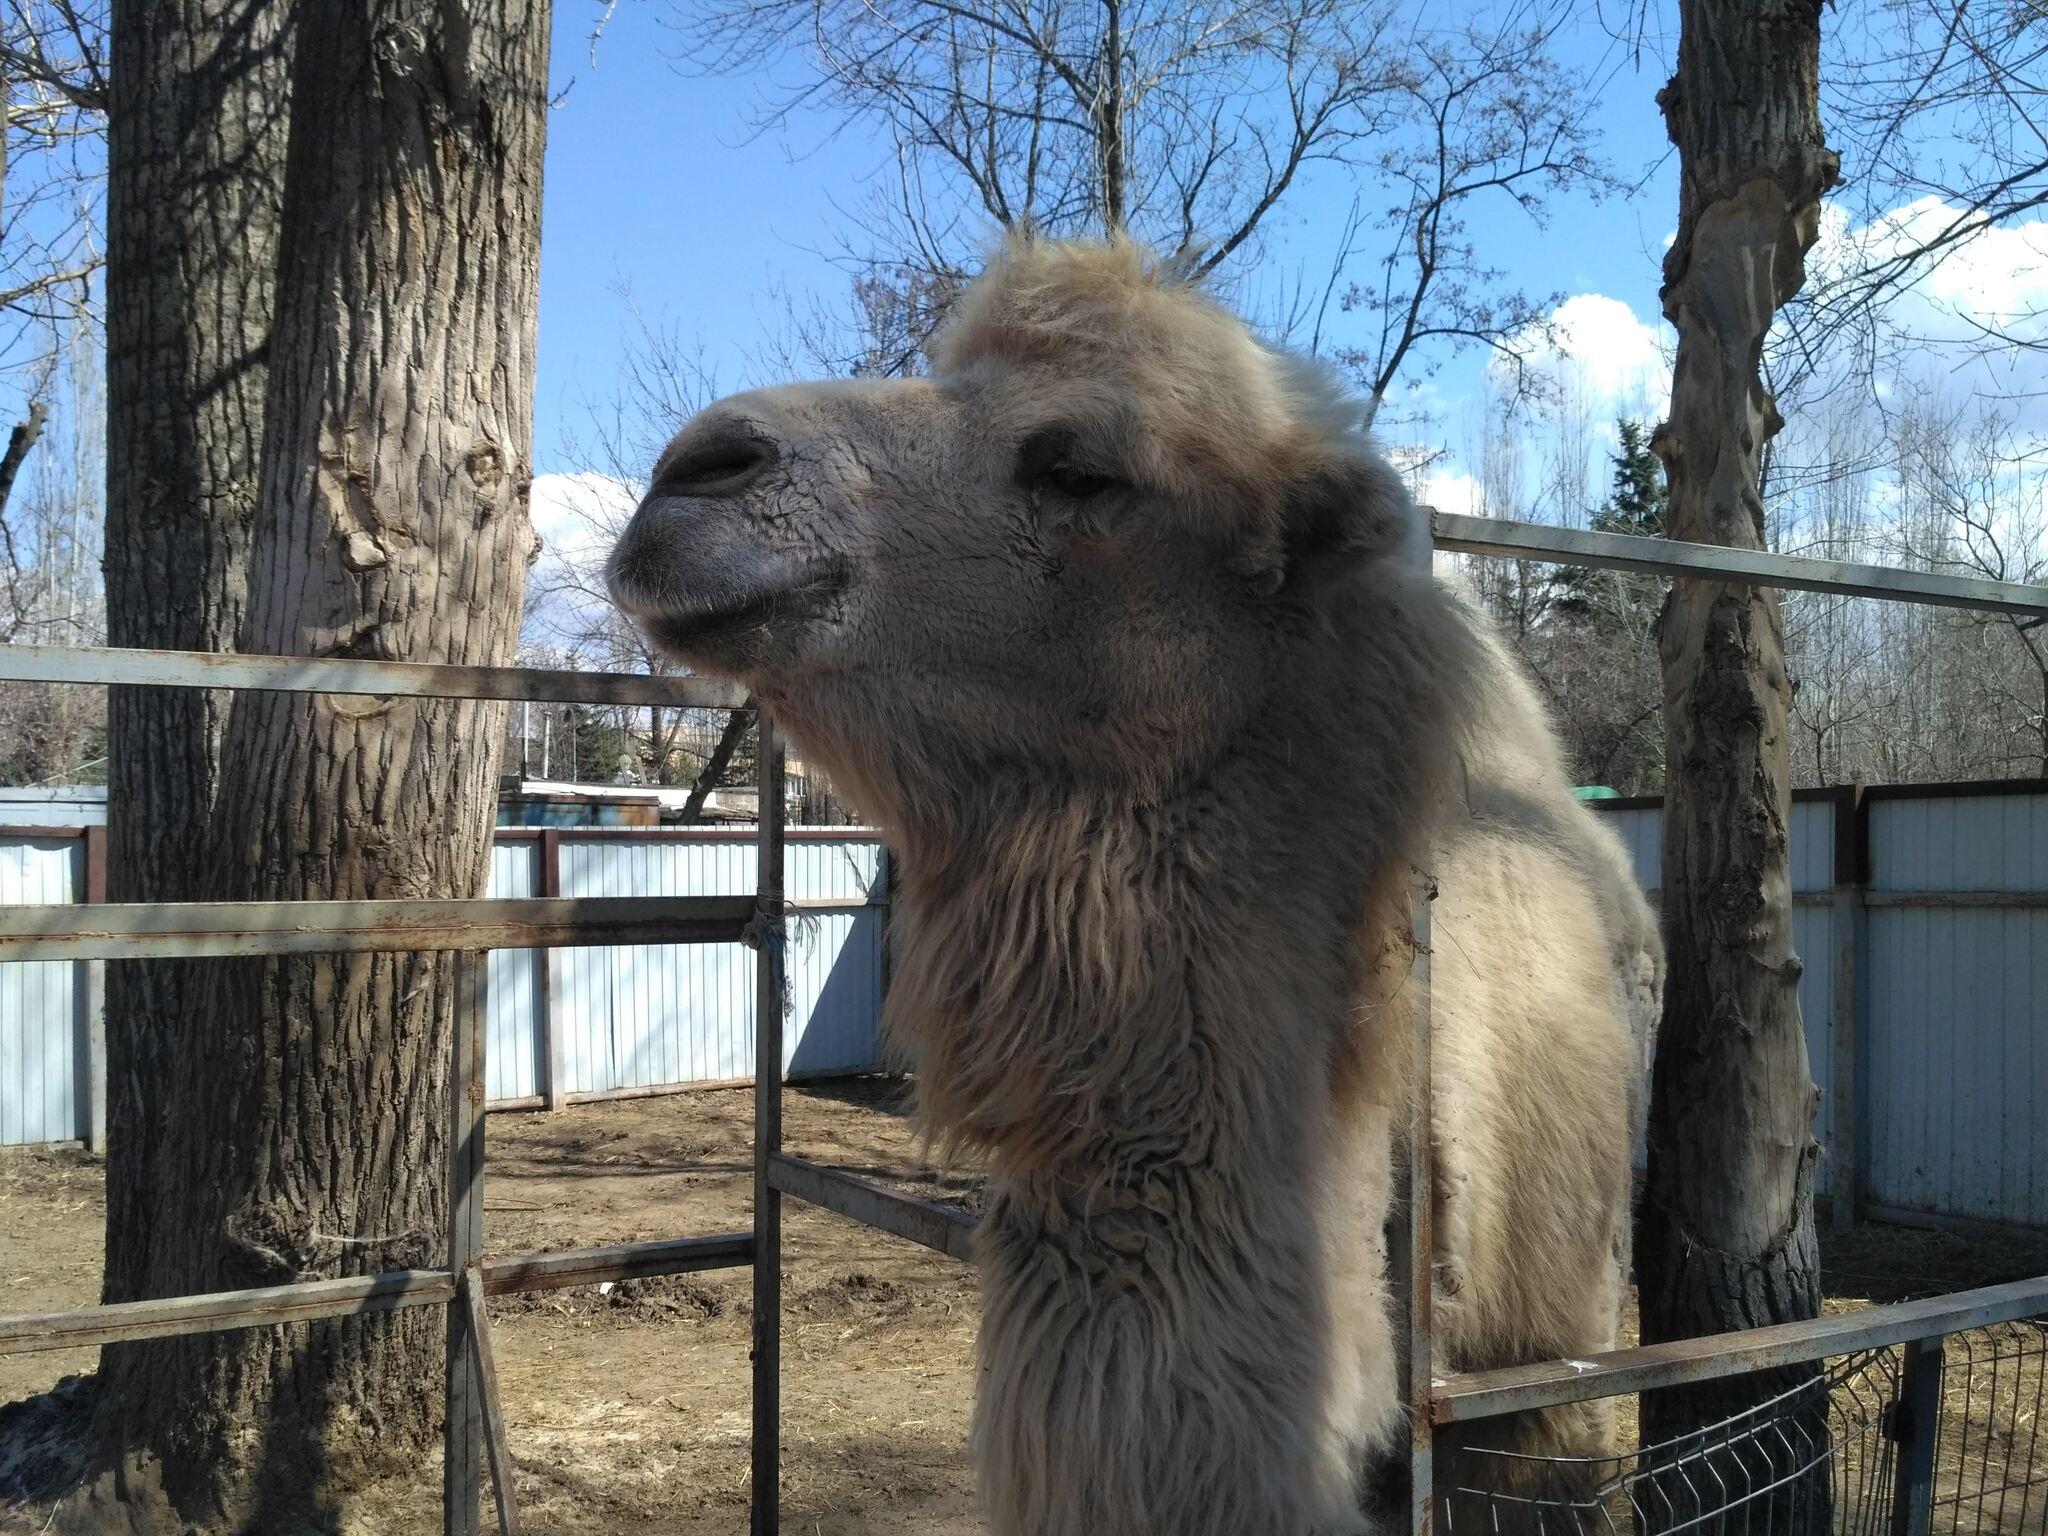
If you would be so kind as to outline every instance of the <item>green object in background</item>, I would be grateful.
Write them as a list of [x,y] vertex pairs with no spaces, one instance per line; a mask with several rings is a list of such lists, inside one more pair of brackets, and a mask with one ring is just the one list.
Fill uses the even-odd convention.
[[1573,789],[1574,796],[1582,800],[1602,800],[1622,798],[1617,790],[1604,786],[1578,786]]

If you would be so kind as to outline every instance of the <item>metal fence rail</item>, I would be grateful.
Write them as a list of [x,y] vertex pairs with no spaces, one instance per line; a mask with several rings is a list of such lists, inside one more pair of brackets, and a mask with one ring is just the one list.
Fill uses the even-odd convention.
[[1533,1409],[1747,1374],[2006,1323],[2048,1312],[2048,1275],[1920,1300],[1890,1304],[1808,1320],[1629,1349],[1573,1359],[1435,1377],[1433,1417],[1438,1424],[1459,1423]]
[[2001,613],[2048,614],[2048,588],[1957,573],[1927,572],[1763,551],[1748,551],[1645,536],[1606,533],[1431,511],[1434,545],[1438,550],[1728,582]]
[[[780,1145],[784,945],[782,755],[772,727],[762,722],[757,891],[753,898],[299,903],[256,908],[240,904],[91,909],[85,916],[23,907],[0,910],[0,959],[274,954],[356,949],[449,949],[461,955],[451,1086],[450,1230],[447,1267],[0,1320],[0,1347],[8,1351],[266,1324],[417,1304],[449,1306],[444,1524],[449,1536],[475,1536],[486,1456],[493,1469],[500,1531],[517,1529],[509,1454],[494,1395],[485,1295],[726,1264],[754,1266],[752,1525],[757,1536],[779,1530],[780,1198],[788,1193],[965,1259],[970,1221],[961,1214],[783,1154]],[[482,1256],[484,949],[616,941],[622,926],[672,942],[746,938],[758,951],[754,1230],[750,1233],[485,1261]],[[1431,1376],[1427,1287],[1431,1248],[1421,1200],[1410,1200],[1413,1289],[1408,1346],[1418,1398],[1411,1464],[1423,1474],[1412,1509],[1415,1530],[1430,1528],[1432,1428],[1546,1403],[1560,1403],[1903,1343],[1905,1401],[1939,1391],[1940,1351],[1927,1340],[2048,1310],[2048,1279],[1739,1335],[1466,1376]],[[698,679],[311,658],[0,646],[0,680],[730,708],[743,704],[743,690]],[[1436,548],[2012,613],[2048,613],[2048,588],[1434,514]],[[1931,1455],[1924,1435],[1901,1448],[1902,1466]],[[1417,1046],[1427,1064],[1428,1017],[1417,1019]]]
[[754,900],[744,897],[620,897],[616,898],[530,898],[28,906],[0,908],[0,961],[172,958],[585,946],[628,943],[719,943],[739,941],[755,914]]
[[0,646],[0,681],[222,689],[529,702],[642,705],[737,709],[747,701],[744,688],[694,676],[569,671],[512,667],[479,667],[338,658],[271,656],[224,653],[17,644]]
[[[451,1302],[460,1276],[446,1269],[392,1271],[166,1299],[107,1304],[50,1313],[0,1316],[0,1354],[22,1354],[178,1335],[354,1315]],[[524,1294],[619,1281],[744,1266],[752,1262],[753,1240],[750,1232],[505,1256],[484,1261],[480,1267],[484,1295]]]
[[[625,898],[144,904],[0,908],[0,961],[171,958],[335,952],[442,950],[456,953],[456,1031],[451,1043],[449,1231],[446,1267],[309,1281],[288,1286],[141,1301],[0,1319],[0,1354],[343,1317],[427,1304],[448,1307],[443,1523],[447,1536],[475,1536],[482,1528],[483,1467],[489,1460],[499,1532],[518,1530],[512,1463],[497,1400],[485,1296],[746,1263],[779,1276],[779,1252],[757,1212],[755,1231],[487,1260],[483,1257],[484,1061],[488,1027],[485,951],[626,943],[752,943],[758,951],[762,1058],[781,1062],[785,906],[780,887],[784,840],[780,745],[763,722],[757,847],[762,879],[754,897]],[[0,679],[85,684],[259,689],[451,698],[519,699],[736,708],[745,691],[696,679],[293,658],[15,646],[0,648]],[[774,1446],[756,1443],[755,1472],[773,1510]],[[779,1095],[779,1080],[770,1076],[761,1091]]]

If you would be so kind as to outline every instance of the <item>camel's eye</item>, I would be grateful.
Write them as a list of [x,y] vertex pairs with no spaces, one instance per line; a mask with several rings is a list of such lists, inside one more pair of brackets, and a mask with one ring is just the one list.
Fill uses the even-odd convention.
[[1110,477],[1090,472],[1071,465],[1054,466],[1044,475],[1044,483],[1062,495],[1074,500],[1086,500],[1106,493],[1115,488],[1117,482]]
[[1124,483],[1117,478],[1089,467],[1078,459],[1072,434],[1051,431],[1035,435],[1026,441],[1019,452],[1018,479],[1023,486],[1035,494],[1048,490],[1070,502],[1090,501],[1122,488]]

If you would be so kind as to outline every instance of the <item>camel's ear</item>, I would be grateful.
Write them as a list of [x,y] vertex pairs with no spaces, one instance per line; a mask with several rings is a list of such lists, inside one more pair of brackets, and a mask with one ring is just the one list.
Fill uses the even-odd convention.
[[1417,558],[1428,537],[1425,518],[1390,465],[1374,453],[1363,449],[1331,458],[1311,469],[1290,489],[1283,512],[1278,559],[1270,583],[1272,589],[1304,589],[1376,559],[1411,553]]

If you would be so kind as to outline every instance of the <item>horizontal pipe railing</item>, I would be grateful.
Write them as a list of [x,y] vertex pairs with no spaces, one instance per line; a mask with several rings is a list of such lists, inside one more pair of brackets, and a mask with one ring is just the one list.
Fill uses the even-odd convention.
[[1832,1357],[2048,1314],[2048,1275],[1916,1301],[1883,1305],[1848,1313],[1601,1354],[1432,1378],[1432,1419],[1446,1424],[1809,1363]]
[[1684,577],[2004,613],[2048,614],[2048,587],[1956,574],[1918,571],[1805,556],[1796,556],[1632,535],[1603,533],[1459,514],[1431,512],[1434,545],[1439,550]]
[[734,709],[746,702],[745,688],[699,677],[200,652],[42,645],[0,645],[0,680],[130,686],[175,687],[342,694]]
[[[49,1313],[0,1317],[0,1356],[322,1319],[449,1303],[456,1297],[457,1276],[442,1268],[306,1281],[287,1285],[93,1306]],[[483,1289],[490,1295],[536,1292],[751,1264],[753,1252],[752,1234],[736,1233],[500,1257],[483,1263]]]
[[776,1190],[966,1262],[973,1262],[972,1240],[976,1217],[959,1209],[896,1193],[849,1174],[783,1153],[772,1153],[768,1160],[768,1182]]
[[0,961],[181,958],[317,953],[483,950],[607,945],[736,942],[755,915],[754,898],[737,896],[633,897],[131,904],[0,906]]
[[483,1266],[484,1289],[487,1295],[521,1294],[750,1265],[753,1259],[753,1239],[750,1231],[685,1238],[657,1240],[487,1259]]
[[279,1286],[102,1305],[45,1314],[0,1317],[0,1355],[32,1352],[322,1319],[451,1302],[455,1293],[455,1278],[448,1270],[400,1270],[366,1276],[323,1279]]
[[[679,676],[120,648],[0,645],[0,680],[107,685],[193,687],[500,700],[736,708],[746,701],[743,687],[692,676]],[[1441,550],[1787,588],[2007,613],[2048,614],[2048,587],[1953,573],[1923,571],[1431,511],[1432,539]]]

